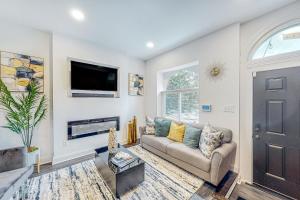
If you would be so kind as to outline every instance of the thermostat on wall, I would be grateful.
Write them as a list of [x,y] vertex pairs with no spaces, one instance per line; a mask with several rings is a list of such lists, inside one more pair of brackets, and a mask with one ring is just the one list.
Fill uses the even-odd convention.
[[206,104],[201,106],[203,112],[211,112],[211,105],[210,104]]

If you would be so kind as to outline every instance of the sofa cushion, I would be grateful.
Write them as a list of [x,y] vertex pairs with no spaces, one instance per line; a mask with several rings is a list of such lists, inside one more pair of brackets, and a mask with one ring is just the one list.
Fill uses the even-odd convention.
[[167,154],[171,156],[187,163],[204,171],[209,172],[211,163],[211,160],[202,155],[201,151],[198,149],[193,149],[187,146],[182,143],[178,143],[177,142],[167,145]]
[[26,149],[23,147],[18,147],[20,148],[15,148],[0,150],[0,173],[3,172],[18,169],[23,167],[26,166],[26,158],[25,160],[26,154]]
[[185,125],[181,123],[180,124],[172,121],[170,128],[169,133],[167,137],[168,138],[171,140],[178,142],[183,142],[184,135],[185,131]]
[[232,131],[230,129],[220,128],[216,128],[217,130],[222,131],[223,136],[222,141],[222,143],[230,143],[232,140]]
[[146,123],[145,134],[147,134],[154,135],[155,133],[155,124],[153,119],[147,116],[146,117],[146,121],[145,119]]
[[155,118],[154,123],[155,121],[155,135],[161,137],[167,137],[169,133],[170,126],[172,121],[168,119],[160,118],[156,117],[158,118]]
[[[217,130],[222,132],[223,136],[222,141],[222,143],[230,143],[232,140],[232,132],[231,130],[226,128],[216,127],[214,126],[213,128]],[[201,129],[201,131],[204,127],[204,125],[196,123],[190,124],[192,127]]]
[[166,149],[169,144],[173,143],[173,141],[168,139],[169,138],[163,137],[158,137],[154,135],[143,135],[142,138],[143,143],[144,143],[152,147],[165,153],[166,153]]
[[185,131],[183,142],[183,143],[189,147],[194,148],[198,148],[199,146],[200,137],[201,133],[202,130],[198,128],[193,127],[189,125],[187,125]]
[[200,139],[199,147],[204,156],[210,159],[212,152],[222,144],[222,141],[223,135],[222,131],[217,130],[212,127],[212,126],[208,124],[203,128]]

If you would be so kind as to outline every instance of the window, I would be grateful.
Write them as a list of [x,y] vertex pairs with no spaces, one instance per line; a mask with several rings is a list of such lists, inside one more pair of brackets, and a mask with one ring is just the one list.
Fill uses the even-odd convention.
[[298,24],[280,31],[276,33],[264,41],[256,50],[252,58],[253,60],[272,56],[287,53],[298,51],[300,51],[300,25]]
[[163,107],[163,116],[177,120],[188,122],[198,122],[199,116],[199,71],[198,66],[190,67],[178,70],[166,72],[162,75],[163,80],[164,84],[163,85],[164,91],[162,92],[163,102],[162,109]]

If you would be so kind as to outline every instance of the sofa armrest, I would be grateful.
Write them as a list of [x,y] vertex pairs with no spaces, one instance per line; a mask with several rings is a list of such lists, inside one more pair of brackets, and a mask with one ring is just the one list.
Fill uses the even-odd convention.
[[222,146],[214,150],[212,154],[211,169],[211,174],[210,172],[211,179],[211,183],[217,186],[226,174],[232,167],[233,166],[236,152],[236,143],[234,142],[229,142],[231,143],[226,143],[222,144]]
[[18,148],[14,148],[2,150],[0,150],[0,161],[1,159],[0,166],[0,172],[10,171],[13,170],[21,168],[26,167],[26,148],[24,147],[20,147]]

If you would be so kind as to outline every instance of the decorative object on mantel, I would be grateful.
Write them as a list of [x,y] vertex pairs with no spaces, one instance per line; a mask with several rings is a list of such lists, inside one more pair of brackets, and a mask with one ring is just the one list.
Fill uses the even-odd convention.
[[207,73],[210,78],[214,79],[219,78],[222,74],[223,76],[224,70],[225,72],[224,64],[216,62],[214,63],[209,65],[207,69]]
[[41,87],[36,82],[32,81],[28,84],[27,89],[28,93],[24,93],[14,96],[13,97],[12,93],[0,78],[0,106],[6,113],[5,120],[6,118],[7,123],[4,127],[19,135],[22,140],[23,144],[27,147],[27,165],[38,164],[38,172],[39,170],[39,148],[32,146],[32,140],[35,129],[40,122],[46,117],[47,107],[47,101],[45,95],[39,92]]
[[128,122],[128,130],[127,128],[128,134],[128,139],[127,143],[129,144],[136,143],[137,141],[137,120],[135,115],[132,120]]
[[39,85],[39,92],[44,92],[44,59],[39,57],[29,56],[20,54],[1,51],[0,58],[1,56],[1,78],[8,88],[9,91],[18,92],[23,92],[28,90],[28,86],[31,81],[37,82]]
[[117,152],[118,146],[116,139],[117,139],[116,136],[116,129],[114,128],[110,128],[109,131],[109,135],[108,148],[109,152],[113,154]]
[[128,93],[129,95],[138,96],[143,96],[144,94],[144,80],[143,76],[136,74],[129,73],[128,80],[129,87],[128,90],[129,90]]

